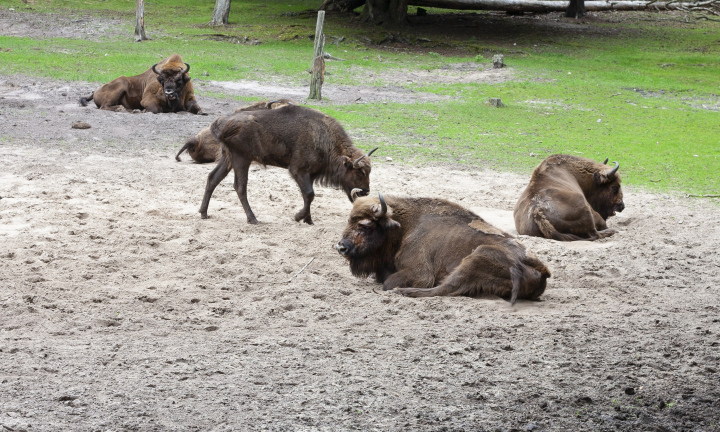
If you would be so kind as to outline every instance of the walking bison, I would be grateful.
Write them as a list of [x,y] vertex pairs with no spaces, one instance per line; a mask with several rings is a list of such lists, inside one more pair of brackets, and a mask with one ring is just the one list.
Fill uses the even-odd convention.
[[79,102],[83,106],[87,106],[89,101],[94,101],[98,108],[106,110],[131,112],[135,110],[143,110],[154,113],[162,113],[186,111],[196,114],[204,114],[195,99],[193,88],[189,74],[190,65],[184,62],[178,54],[173,55],[154,65],[143,73],[139,75],[128,77],[122,76],[104,85],[87,97],[82,97]]
[[520,197],[514,208],[515,225],[519,234],[543,237],[560,241],[593,240],[604,238],[613,234],[617,231],[607,228],[606,219],[625,209],[621,187],[621,180],[618,173],[619,163],[615,162],[615,166],[611,168],[606,165],[607,159],[601,164],[589,159],[567,155],[552,155],[539,164],[533,172],[529,184]]
[[235,173],[234,186],[247,217],[248,223],[258,223],[247,199],[247,187],[249,166],[252,162],[286,168],[299,186],[305,205],[295,216],[295,220],[312,224],[310,206],[314,198],[313,183],[342,188],[352,202],[354,193],[361,195],[369,193],[369,177],[371,169],[370,156],[376,149],[366,154],[356,148],[340,124],[334,119],[314,109],[292,105],[277,109],[246,112],[242,111],[218,118],[211,125],[211,133],[221,144],[221,156],[217,165],[209,175],[200,211],[202,218],[206,218],[211,195],[218,184],[234,169]]
[[[217,161],[220,156],[220,143],[212,134],[210,130],[210,126],[204,128],[194,137],[188,139],[184,145],[179,151],[175,157],[177,161],[181,161],[180,156],[186,150],[191,158],[198,163],[208,163]],[[288,99],[282,99],[271,101],[260,101],[245,107],[238,108],[233,112],[250,111],[254,111],[280,108],[292,104],[297,104],[293,101]]]
[[396,289],[401,294],[413,297],[444,296],[478,296],[484,294],[493,294],[510,300],[513,305],[517,299],[537,299],[545,290],[550,271],[535,255],[510,235],[489,224],[472,211],[444,199],[385,197],[364,197],[356,199],[341,240],[335,246],[336,250],[348,260],[352,274],[361,278],[374,274],[377,281],[383,283],[384,290]]

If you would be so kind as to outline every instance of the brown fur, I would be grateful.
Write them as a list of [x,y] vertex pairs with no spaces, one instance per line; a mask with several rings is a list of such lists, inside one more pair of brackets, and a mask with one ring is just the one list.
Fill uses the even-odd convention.
[[139,75],[128,77],[122,76],[104,85],[87,97],[82,97],[79,102],[83,106],[87,106],[88,101],[94,100],[98,108],[111,111],[132,112],[136,110],[142,110],[146,112],[159,113],[186,111],[196,114],[204,114],[195,99],[192,83],[190,81],[189,68],[178,54],[174,54],[154,66],[159,73],[154,72],[152,67]]
[[221,143],[221,156],[215,169],[210,173],[200,211],[201,217],[206,218],[210,198],[216,186],[233,169],[235,173],[235,187],[249,223],[258,223],[247,201],[247,188],[248,170],[251,162],[286,168],[299,186],[304,199],[304,206],[295,216],[295,220],[313,224],[309,207],[314,197],[313,183],[318,183],[343,189],[351,201],[351,190],[358,187],[366,194],[369,190],[370,161],[362,151],[354,146],[342,127],[336,120],[314,109],[292,105],[278,109],[236,113],[218,118],[211,126],[212,135]]
[[[186,150],[192,159],[198,163],[208,163],[217,161],[221,155],[221,144],[212,134],[209,126],[204,128],[194,137],[188,139],[184,145],[179,151],[175,157],[177,161],[181,161],[180,156]],[[234,112],[266,110],[269,109],[277,109],[288,105],[297,103],[288,99],[281,99],[272,101],[261,101],[245,107],[237,108]]]
[[363,277],[374,274],[385,290],[394,289],[404,295],[415,297],[438,296],[475,296],[490,294],[509,299],[514,305],[515,299],[536,299],[544,292],[550,272],[536,256],[511,236],[489,224],[473,212],[446,200],[425,198],[402,198],[390,196],[384,198],[387,204],[387,212],[383,216],[379,198],[369,197],[358,198],[355,202],[342,238],[335,247],[348,260],[354,276]]
[[602,163],[579,157],[567,155],[552,155],[539,164],[533,172],[529,183],[513,209],[516,228],[519,234],[543,237],[562,241],[585,240],[595,240],[610,236],[617,231],[607,228],[606,219],[624,210],[624,204],[619,173],[610,174],[612,168]]

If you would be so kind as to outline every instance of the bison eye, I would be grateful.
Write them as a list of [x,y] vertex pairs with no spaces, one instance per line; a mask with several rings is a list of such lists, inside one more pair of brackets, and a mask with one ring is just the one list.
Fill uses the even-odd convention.
[[614,194],[618,194],[619,190],[620,190],[619,186],[614,186],[613,185],[612,190]]

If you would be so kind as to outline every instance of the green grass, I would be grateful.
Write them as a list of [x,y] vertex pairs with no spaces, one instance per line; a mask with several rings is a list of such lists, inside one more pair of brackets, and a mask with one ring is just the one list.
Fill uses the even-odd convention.
[[[706,21],[683,22],[679,17],[649,13],[642,20],[588,23],[583,31],[570,31],[494,15],[487,26],[456,35],[453,28],[439,34],[418,25],[393,34],[415,44],[411,50],[397,51],[374,44],[389,32],[379,27],[365,26],[345,16],[329,14],[326,19],[327,51],[348,61],[328,63],[326,82],[347,85],[384,85],[391,74],[440,68],[456,63],[488,62],[494,53],[502,53],[516,75],[512,81],[492,84],[404,83],[407,89],[444,96],[440,103],[315,105],[341,121],[362,148],[381,145],[381,154],[405,164],[447,163],[475,167],[490,167],[526,174],[544,157],[555,152],[620,161],[624,183],[654,190],[709,194],[720,193],[720,24]],[[72,39],[34,39],[0,36],[0,74],[25,74],[71,80],[102,82],[115,78],[120,70],[125,76],[142,72],[151,64],[175,51],[191,63],[195,78],[208,71],[212,80],[255,80],[296,85],[306,84],[316,16],[303,12],[318,6],[318,1],[277,2],[233,1],[229,27],[208,28],[214,0],[158,0],[146,3],[146,31],[152,41],[133,43],[134,0],[59,0],[24,3],[0,0],[0,7],[39,12],[107,17],[122,21],[121,35],[92,41]],[[497,110],[486,103],[488,97],[500,97],[507,106]],[[241,44],[245,37],[262,41],[260,45]],[[430,14],[453,12],[430,9]],[[341,43],[333,44],[341,35],[347,38]],[[433,42],[418,41],[419,36]]]

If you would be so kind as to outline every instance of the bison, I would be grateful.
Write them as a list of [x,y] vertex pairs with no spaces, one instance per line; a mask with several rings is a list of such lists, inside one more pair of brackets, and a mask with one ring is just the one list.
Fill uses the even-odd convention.
[[414,297],[445,296],[474,296],[493,294],[510,300],[513,305],[517,299],[537,299],[545,290],[550,271],[535,255],[510,235],[488,223],[475,213],[447,200],[428,198],[379,197],[363,197],[356,199],[341,240],[335,245],[336,250],[348,260],[352,274],[358,277],[366,277],[374,273],[377,282],[382,282],[384,291],[394,289],[404,295]]
[[356,148],[340,124],[334,119],[314,109],[293,105],[289,105],[279,109],[235,113],[218,118],[211,125],[211,133],[221,144],[221,156],[217,165],[209,175],[202,203],[199,211],[202,218],[206,218],[210,198],[217,185],[234,169],[235,175],[234,186],[247,217],[248,223],[258,223],[247,200],[248,169],[252,162],[286,168],[299,186],[305,205],[295,216],[295,220],[312,224],[310,205],[314,198],[313,184],[317,183],[328,186],[341,187],[352,202],[354,193],[361,195],[369,193],[369,177],[371,169],[370,156],[376,149],[366,154]]
[[[193,160],[198,163],[208,163],[217,161],[220,156],[220,144],[214,137],[210,131],[210,126],[204,128],[194,137],[189,139],[179,151],[176,156],[176,161],[181,161],[180,156],[186,150]],[[238,108],[233,112],[252,111],[281,108],[290,104],[296,104],[294,101],[285,99],[270,101],[261,101],[245,107]]]
[[98,108],[111,111],[128,112],[139,110],[155,113],[162,113],[186,111],[196,114],[205,115],[195,99],[191,79],[189,75],[190,65],[184,62],[178,54],[173,55],[154,65],[143,73],[139,75],[128,77],[122,76],[104,85],[87,97],[82,97],[79,102],[83,106],[87,106],[89,101],[94,101]]
[[606,165],[607,159],[601,164],[589,159],[568,155],[552,155],[540,163],[533,172],[529,184],[520,197],[514,208],[515,225],[519,234],[543,237],[560,241],[593,240],[604,238],[616,233],[615,229],[608,229],[606,219],[625,209],[621,187],[621,180],[618,173],[619,163],[615,162],[615,166],[611,168]]

